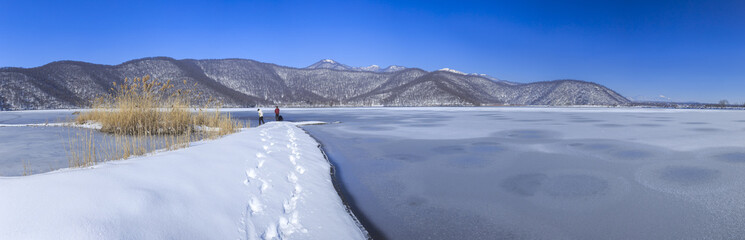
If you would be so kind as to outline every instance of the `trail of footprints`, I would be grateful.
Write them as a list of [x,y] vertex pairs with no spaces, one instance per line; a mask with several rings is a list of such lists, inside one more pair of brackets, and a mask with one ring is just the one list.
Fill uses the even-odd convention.
[[[241,222],[244,228],[239,230],[246,233],[246,239],[256,240],[261,238],[266,240],[273,239],[281,239],[296,232],[308,232],[300,223],[299,215],[296,209],[303,190],[302,186],[298,182],[298,176],[304,174],[305,168],[297,163],[301,158],[301,154],[299,150],[295,133],[291,126],[285,126],[287,130],[288,143],[286,147],[291,153],[288,159],[294,168],[286,174],[286,180],[293,185],[293,189],[288,198],[283,201],[283,213],[279,218],[268,225],[260,235],[251,219],[251,217],[262,213],[266,207],[261,200],[267,192],[271,190],[271,184],[260,177],[261,169],[264,165],[267,159],[267,155],[271,153],[275,149],[276,142],[272,141],[273,137],[267,133],[267,128],[262,129],[260,134],[263,152],[256,153],[255,157],[257,164],[254,166],[247,166],[255,161],[247,160],[246,178],[243,183],[247,187],[258,187],[259,192],[259,196],[251,196],[245,211],[242,217]],[[280,127],[275,125],[272,129]]]

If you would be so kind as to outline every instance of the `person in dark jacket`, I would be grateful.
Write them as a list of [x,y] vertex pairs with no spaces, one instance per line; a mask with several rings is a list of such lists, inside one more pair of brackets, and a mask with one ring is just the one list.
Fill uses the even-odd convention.
[[279,119],[279,115],[280,111],[278,107],[279,106],[275,106],[275,111],[274,109],[275,115],[275,121],[278,121]]

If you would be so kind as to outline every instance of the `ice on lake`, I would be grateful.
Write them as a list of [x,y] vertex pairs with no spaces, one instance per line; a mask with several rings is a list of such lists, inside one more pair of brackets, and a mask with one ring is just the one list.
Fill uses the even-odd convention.
[[287,119],[337,121],[342,123],[304,127],[323,143],[355,208],[378,236],[393,239],[719,239],[745,239],[745,121],[745,112],[641,109],[535,108],[402,108],[398,109],[309,109],[286,111]]
[[[24,111],[0,112],[0,176],[19,176],[23,174],[39,174],[71,166],[68,162],[73,151],[79,156],[89,153],[85,149],[89,139],[95,151],[93,157],[98,162],[117,160],[125,153],[121,151],[117,152],[115,146],[121,140],[110,134],[102,133],[92,129],[66,126],[58,126],[62,123],[69,123],[75,118],[78,111],[74,110],[45,110],[41,111]],[[149,138],[137,138],[143,143],[143,147],[149,152],[165,148],[166,137],[160,136],[156,136]],[[191,140],[196,141],[204,137],[194,133]],[[128,138],[131,142],[134,138]]]

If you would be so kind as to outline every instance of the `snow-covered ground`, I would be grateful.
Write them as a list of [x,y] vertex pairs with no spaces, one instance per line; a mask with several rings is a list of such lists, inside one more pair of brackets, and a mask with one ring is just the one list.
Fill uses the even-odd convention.
[[331,181],[330,166],[311,137],[291,123],[272,123],[256,128],[246,129],[238,133],[213,141],[200,142],[189,148],[121,161],[110,162],[83,169],[66,169],[24,177],[0,177],[0,238],[5,239],[275,239],[364,239],[365,235],[338,196]]

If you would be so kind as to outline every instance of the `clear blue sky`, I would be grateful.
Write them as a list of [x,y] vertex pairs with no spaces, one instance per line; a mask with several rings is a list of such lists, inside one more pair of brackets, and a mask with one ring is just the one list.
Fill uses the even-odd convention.
[[505,80],[528,82],[561,79],[579,79],[603,84],[628,97],[665,95],[676,100],[712,102],[727,98],[730,102],[745,103],[745,1],[663,1],[552,1],[324,1],[133,1],[119,3],[111,1],[0,1],[0,66],[33,67],[59,60],[75,60],[106,64],[117,64],[131,59],[154,56],[168,56],[176,58],[245,58],[295,67],[304,67],[326,57],[352,66],[381,65],[400,65],[431,70],[447,67],[470,73],[485,73]]

